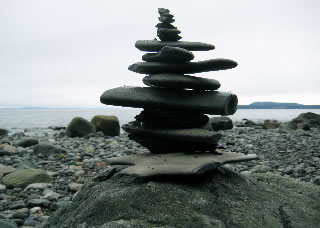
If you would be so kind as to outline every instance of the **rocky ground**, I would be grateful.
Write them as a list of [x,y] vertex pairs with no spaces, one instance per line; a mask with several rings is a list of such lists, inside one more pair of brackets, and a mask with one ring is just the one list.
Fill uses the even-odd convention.
[[[103,175],[108,166],[105,161],[106,158],[128,154],[148,152],[147,150],[135,142],[128,139],[127,135],[123,133],[119,136],[113,137],[106,137],[100,132],[81,138],[71,138],[66,136],[64,128],[48,134],[32,137],[33,143],[22,133],[6,136],[0,136],[0,174],[2,181],[0,188],[0,222],[12,222],[18,226],[27,227],[34,227],[43,221],[61,206],[70,203],[75,194],[87,180]],[[248,173],[264,173],[269,172],[315,184],[320,186],[320,128],[312,128],[308,131],[297,130],[264,129],[258,124],[252,124],[251,126],[241,125],[225,132],[220,144],[222,149],[238,152],[249,153],[254,153],[260,156],[258,160],[238,164],[226,165],[239,172]],[[51,182],[47,184],[30,184],[20,180],[19,176],[27,175],[25,171],[18,173],[13,171],[32,168],[32,172],[40,172],[36,169],[45,170],[45,174],[31,174],[34,183],[36,179]],[[28,144],[40,143],[40,144],[29,146]]]

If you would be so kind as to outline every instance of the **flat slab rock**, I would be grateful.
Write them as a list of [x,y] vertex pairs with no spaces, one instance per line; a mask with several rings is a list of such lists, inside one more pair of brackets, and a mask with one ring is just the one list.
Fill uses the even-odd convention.
[[159,154],[148,154],[130,155],[114,158],[107,159],[107,163],[114,165],[134,165],[124,169],[120,173],[133,176],[144,177],[168,175],[194,175],[201,174],[210,170],[215,169],[219,166],[227,163],[247,161],[252,160],[258,157],[254,154],[250,154],[246,155],[241,153],[227,152],[217,154],[213,153],[172,153],[157,155]]
[[181,73],[179,74],[197,73],[224,70],[235,68],[238,65],[235,61],[227,59],[213,59],[207,60],[197,62],[177,63],[154,62],[142,62],[134,63],[127,68],[131,71],[142,74],[148,74],[171,73]]
[[189,142],[196,142],[210,144],[216,145],[220,138],[221,138],[221,134],[214,131],[212,131],[205,129],[200,128],[182,129],[148,129],[128,124],[124,124],[122,128],[127,132],[131,134],[134,134],[142,136],[154,137],[165,140],[165,139],[181,141],[179,142],[183,143],[184,141]]
[[163,41],[145,40],[136,41],[135,46],[138,49],[142,51],[146,51],[153,52],[159,51],[165,46],[178,47],[183,48],[190,51],[207,51],[215,49],[214,45],[198,42],[178,41]]
[[144,77],[143,80],[144,85],[161,87],[175,89],[185,89],[206,90],[217,90],[222,85],[217,80],[198,77],[180,74],[162,73],[164,74],[156,74]]
[[190,61],[195,58],[194,57],[193,53],[192,53],[185,49],[177,47],[171,47],[165,46],[157,53],[147,53],[142,56],[142,60],[144,61],[151,62],[186,62]]
[[108,105],[142,108],[150,108],[174,110],[178,111],[180,110],[188,112],[196,112],[205,114],[220,115],[230,115],[234,114],[237,108],[237,96],[231,93],[214,91],[177,90],[151,87],[130,87],[124,86],[105,91],[100,98],[101,103]]

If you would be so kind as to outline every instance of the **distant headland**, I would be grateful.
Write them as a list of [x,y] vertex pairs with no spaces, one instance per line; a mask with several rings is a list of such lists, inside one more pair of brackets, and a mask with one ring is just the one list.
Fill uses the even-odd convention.
[[248,105],[238,105],[238,109],[320,109],[320,105],[306,105],[295,103],[287,103],[269,102],[255,102]]

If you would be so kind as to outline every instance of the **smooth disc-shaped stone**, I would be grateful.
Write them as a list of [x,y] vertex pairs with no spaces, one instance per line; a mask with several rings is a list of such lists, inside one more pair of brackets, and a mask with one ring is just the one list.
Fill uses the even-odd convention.
[[181,33],[181,31],[177,29],[172,29],[161,28],[157,29],[157,33],[158,37],[159,35],[171,37],[172,36],[174,36]]
[[218,145],[216,144],[212,144],[195,142],[185,141],[181,141],[170,139],[162,140],[156,137],[145,136],[141,136],[133,134],[128,135],[129,139],[130,139],[135,141],[146,148],[152,153],[167,153],[186,152],[190,153],[195,152],[208,152],[206,151],[214,152],[216,149]]
[[206,90],[216,90],[221,86],[219,82],[217,80],[197,77],[186,75],[178,74],[165,73],[161,74],[156,74],[149,76],[144,77],[143,79],[143,83],[148,86],[154,86],[175,89],[185,89]]
[[171,29],[175,29],[178,28],[172,25],[173,24],[166,23],[159,23],[154,27],[161,28]]
[[227,163],[240,162],[252,160],[256,159],[258,157],[254,154],[250,154],[246,155],[242,153],[228,152],[223,152],[218,154],[212,153],[207,153],[179,153],[157,154],[144,154],[130,155],[114,158],[107,159],[107,163],[113,165],[131,165],[131,166],[121,171],[122,174],[143,177],[157,176],[168,175],[195,175],[204,173],[210,170],[216,169],[219,166]]
[[160,140],[174,140],[182,142],[190,142],[207,144],[216,145],[221,138],[221,134],[216,132],[205,129],[200,128],[182,129],[148,129],[137,126],[133,124],[126,124],[121,127],[128,133],[137,135],[157,138]]
[[213,71],[225,70],[234,68],[238,65],[235,61],[227,59],[211,59],[213,60],[208,60],[196,62],[180,63],[175,63],[153,62],[141,62],[135,63],[128,67],[128,69],[134,72],[144,74],[149,74],[172,73],[177,73],[181,74],[192,73],[197,73]]
[[160,16],[165,17],[172,18],[175,16],[169,13],[161,13]]
[[173,41],[177,41],[181,39],[182,39],[182,37],[176,34],[169,34],[163,35],[165,34],[160,34],[158,33],[157,35],[161,41],[171,41],[175,42]]
[[172,23],[176,20],[170,17],[168,17],[161,15],[162,16],[158,17],[159,21],[163,23]]
[[142,56],[142,60],[149,62],[174,62],[179,63],[177,62],[183,63],[181,62],[186,62],[190,61],[194,59],[194,54],[185,49],[177,47],[171,47],[165,46],[157,53],[147,53]]
[[231,93],[214,91],[179,90],[166,89],[162,88],[144,87],[130,87],[124,86],[105,91],[100,98],[100,100],[103,104],[110,105],[141,108],[155,108],[173,110],[177,111],[181,110],[187,112],[196,112],[205,114],[220,115],[231,115],[235,113],[238,101],[237,96]]
[[204,51],[213,50],[215,47],[213,45],[199,42],[195,42],[181,41],[173,42],[167,41],[169,42],[150,40],[140,40],[135,42],[135,47],[138,49],[142,51],[151,51],[149,52],[159,51],[165,46],[178,47],[183,48],[190,51]]

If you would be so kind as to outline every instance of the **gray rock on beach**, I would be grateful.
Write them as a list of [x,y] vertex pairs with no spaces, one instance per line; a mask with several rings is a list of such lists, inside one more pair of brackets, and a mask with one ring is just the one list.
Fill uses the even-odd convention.
[[38,155],[41,154],[47,156],[54,154],[59,154],[67,152],[63,149],[57,146],[53,145],[49,143],[40,143],[34,147],[33,153]]
[[96,132],[96,128],[95,127],[92,123],[85,119],[81,117],[76,117],[74,118],[73,118],[67,127],[66,132],[66,134],[70,137],[83,137],[91,133],[95,133]]
[[17,146],[20,146],[25,148],[35,145],[36,145],[40,142],[37,139],[29,137],[25,137],[27,138],[22,138],[17,144]]
[[281,123],[276,120],[265,120],[263,124],[263,128],[266,129],[275,129],[279,127]]
[[1,144],[0,147],[0,156],[9,155],[13,155],[17,153],[18,151],[16,147],[6,144]]
[[1,128],[0,129],[0,136],[4,136],[8,135],[9,131],[5,129]]
[[215,117],[210,119],[211,128],[215,131],[224,130],[229,130],[233,128],[233,124],[232,120],[228,117]]
[[222,168],[218,171],[205,175],[201,175],[196,178],[182,177],[173,177],[164,179],[160,177],[151,179],[143,180],[128,176],[116,175],[102,182],[91,182],[83,186],[81,190],[69,205],[63,207],[41,224],[40,228],[61,227],[75,228],[82,227],[155,227],[159,226],[166,227],[234,227],[242,228],[253,227],[265,228],[276,227],[299,227],[318,228],[320,223],[318,207],[320,199],[320,189],[317,185],[308,184],[273,175],[263,174],[253,174],[249,176],[243,176]]
[[99,115],[92,117],[91,123],[95,126],[97,131],[101,131],[107,136],[118,136],[120,133],[120,124],[118,118],[115,116]]
[[27,169],[23,170],[19,170],[9,174],[4,177],[2,181],[4,185],[8,188],[23,188],[33,183],[47,183],[51,182],[51,177],[44,170],[40,169]]

